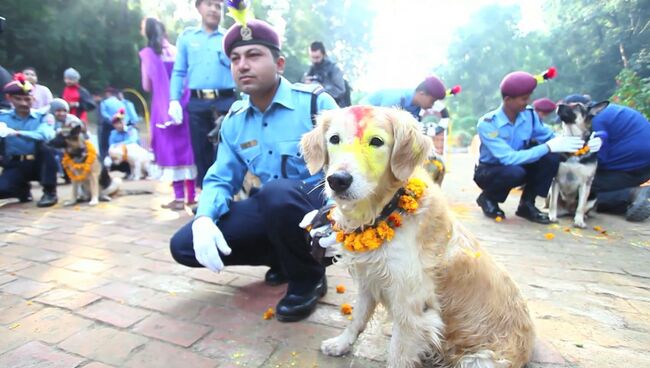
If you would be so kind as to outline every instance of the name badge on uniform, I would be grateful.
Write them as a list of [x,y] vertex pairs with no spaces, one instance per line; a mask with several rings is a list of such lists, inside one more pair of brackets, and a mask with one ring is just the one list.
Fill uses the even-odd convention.
[[496,130],[487,134],[488,136],[488,137],[492,138],[496,138],[499,134],[500,133]]
[[258,140],[252,140],[250,141],[245,142],[241,144],[240,143],[240,148],[243,149],[245,149],[256,146],[258,142],[256,141]]

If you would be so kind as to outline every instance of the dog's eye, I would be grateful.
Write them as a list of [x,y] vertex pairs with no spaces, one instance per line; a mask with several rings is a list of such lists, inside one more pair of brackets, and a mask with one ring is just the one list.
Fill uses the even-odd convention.
[[340,143],[340,137],[338,135],[334,135],[330,137],[329,142],[332,144],[336,145]]
[[372,146],[379,147],[381,147],[384,143],[382,139],[378,137],[373,137],[370,142],[369,144]]

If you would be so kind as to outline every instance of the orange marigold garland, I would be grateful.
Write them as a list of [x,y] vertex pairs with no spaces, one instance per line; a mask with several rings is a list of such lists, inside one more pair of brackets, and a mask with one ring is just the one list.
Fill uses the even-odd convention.
[[87,155],[85,160],[79,163],[75,162],[70,155],[66,152],[64,153],[62,161],[62,165],[65,171],[69,178],[73,181],[82,181],[86,179],[97,157],[97,151],[91,143],[89,139],[85,141]]
[[404,189],[404,194],[399,197],[398,209],[391,214],[384,220],[378,222],[374,226],[348,233],[341,231],[337,231],[336,236],[337,242],[342,243],[344,248],[349,251],[356,252],[364,252],[377,249],[386,241],[390,241],[394,237],[395,231],[394,229],[402,225],[402,220],[400,212],[413,213],[420,207],[418,201],[422,196],[427,186],[425,182],[416,178],[411,178]]

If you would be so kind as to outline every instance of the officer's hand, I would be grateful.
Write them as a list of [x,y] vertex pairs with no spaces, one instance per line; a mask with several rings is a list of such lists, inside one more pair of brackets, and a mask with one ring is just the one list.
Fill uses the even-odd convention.
[[219,253],[219,251],[225,255],[231,254],[231,249],[228,245],[222,233],[210,217],[202,216],[195,219],[192,225],[193,244],[196,260],[202,265],[215,272],[219,272],[225,267]]
[[110,156],[106,156],[103,161],[103,163],[106,168],[110,168],[112,164],[112,160]]
[[5,122],[0,122],[0,138],[4,138],[8,136],[18,135],[18,133],[17,131],[13,129],[8,127]]
[[601,149],[602,145],[602,139],[599,137],[595,137],[596,132],[592,132],[592,133],[588,142],[588,146],[590,150],[590,152],[597,152]]
[[183,111],[179,101],[172,100],[174,101],[170,101],[168,112],[168,114],[176,124],[180,124],[182,123],[183,115]]
[[[330,223],[316,228],[312,228],[308,230],[311,237],[321,236],[318,243],[322,248],[326,249],[325,254],[326,257],[333,257],[336,252],[341,249],[341,244],[336,241],[336,232],[332,231]],[[307,230],[312,224],[319,211],[320,210],[313,210],[305,215],[299,225],[299,227]],[[329,235],[322,236],[322,235],[327,234]]]
[[557,136],[546,142],[546,144],[549,148],[550,152],[559,153],[567,153],[574,152],[579,150],[583,147],[584,141],[579,137]]

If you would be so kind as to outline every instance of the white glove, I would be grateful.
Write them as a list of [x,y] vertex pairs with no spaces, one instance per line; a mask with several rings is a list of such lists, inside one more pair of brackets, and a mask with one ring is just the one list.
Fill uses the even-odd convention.
[[581,149],[584,145],[584,141],[579,137],[561,136],[557,136],[546,142],[546,144],[549,148],[550,152],[559,153],[568,153],[577,151]]
[[112,163],[112,159],[108,156],[106,156],[103,161],[104,167],[109,168],[111,167]]
[[13,129],[8,127],[5,122],[0,122],[0,138],[4,138],[8,136],[14,135],[16,134],[16,130]]
[[183,111],[179,101],[173,100],[169,103],[168,115],[173,119],[176,124],[182,124],[183,115]]
[[599,137],[595,137],[596,132],[592,132],[592,133],[588,142],[588,146],[590,150],[590,152],[597,152],[601,149],[602,145],[602,139]]
[[442,128],[443,129],[447,129],[449,124],[449,118],[443,118],[438,122],[438,126]]
[[220,251],[225,255],[231,254],[231,249],[228,245],[222,233],[210,217],[202,216],[195,219],[192,225],[193,244],[196,260],[202,265],[215,272],[219,272],[225,267],[218,252]]
[[[331,230],[331,225],[325,225],[320,227],[311,229],[309,232],[311,237],[320,236],[329,232],[331,233],[326,236],[320,238],[318,243],[320,247],[325,248],[325,257],[332,257],[339,251],[341,247],[340,243],[336,241],[336,232]],[[306,229],[312,222],[314,218],[318,212],[318,210],[313,210],[305,215],[299,225],[300,228]]]

